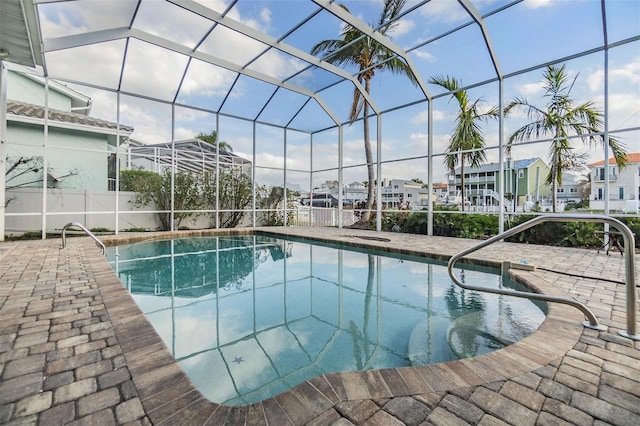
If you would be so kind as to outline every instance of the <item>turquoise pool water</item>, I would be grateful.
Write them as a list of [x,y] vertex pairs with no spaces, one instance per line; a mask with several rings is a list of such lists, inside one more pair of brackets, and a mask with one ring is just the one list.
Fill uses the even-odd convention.
[[[211,401],[232,405],[252,403],[280,393],[305,380],[327,372],[351,371],[437,363],[486,353],[522,339],[537,329],[544,319],[543,306],[524,299],[467,291],[456,286],[449,278],[444,264],[421,258],[384,254],[298,240],[286,240],[261,235],[209,237],[153,241],[108,248],[107,257],[113,268],[194,384]],[[466,282],[491,287],[523,288],[509,280],[504,281],[496,270],[466,268],[457,272]]]

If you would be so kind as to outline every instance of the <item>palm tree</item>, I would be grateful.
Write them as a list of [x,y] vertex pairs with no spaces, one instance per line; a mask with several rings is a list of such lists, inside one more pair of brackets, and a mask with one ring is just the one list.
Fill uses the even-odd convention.
[[481,98],[471,102],[468,97],[466,90],[461,90],[462,84],[459,80],[448,76],[435,76],[430,78],[429,82],[440,86],[452,92],[451,99],[457,99],[459,109],[456,120],[456,125],[447,148],[444,163],[455,177],[455,167],[460,164],[461,171],[461,183],[462,189],[461,193],[462,201],[461,208],[464,212],[465,194],[464,167],[467,163],[472,167],[477,167],[486,160],[485,147],[486,146],[483,132],[478,122],[499,117],[498,109],[494,107],[485,112],[480,112],[480,107],[483,102]]
[[[571,91],[578,75],[570,82],[564,64],[560,65],[548,65],[544,73],[544,84],[545,92],[544,97],[548,98],[548,103],[543,109],[528,103],[527,99],[515,98],[505,109],[505,115],[516,109],[523,110],[532,121],[518,129],[510,136],[506,148],[509,152],[513,144],[519,142],[547,135],[552,135],[554,139],[551,145],[549,154],[550,170],[545,182],[552,185],[552,194],[553,212],[556,212],[557,192],[557,186],[562,183],[562,174],[564,170],[579,170],[583,168],[585,163],[585,155],[575,152],[571,142],[570,136],[579,136],[585,144],[592,146],[599,143],[604,147],[605,139],[603,132],[603,124],[602,113],[596,110],[592,101],[587,102],[574,106],[574,101],[571,97]],[[608,144],[620,170],[624,167],[627,161],[626,153],[623,145],[616,138],[608,137]]]
[[201,132],[196,138],[208,143],[219,148],[219,150],[223,150],[229,152],[233,152],[232,146],[228,143],[224,141],[219,141],[218,143],[217,136],[217,131],[213,130],[210,134],[205,134]]
[[[357,80],[362,83],[367,94],[372,90],[370,82],[374,75],[376,70],[385,70],[406,75],[415,85],[418,82],[406,62],[399,58],[394,52],[375,40],[365,36],[357,29],[347,24],[341,34],[341,38],[321,41],[310,50],[312,55],[321,56],[323,60],[338,66],[357,66]],[[367,165],[368,183],[368,189],[365,210],[360,222],[365,223],[369,222],[374,199],[375,180],[368,119],[369,113],[369,106],[356,86],[354,90],[352,104],[348,120],[355,121],[362,112],[363,117],[365,156]],[[407,0],[385,0],[383,9],[377,23],[372,25],[378,33],[388,37],[390,32],[399,23],[393,20],[399,16]],[[341,6],[347,11],[347,7]]]

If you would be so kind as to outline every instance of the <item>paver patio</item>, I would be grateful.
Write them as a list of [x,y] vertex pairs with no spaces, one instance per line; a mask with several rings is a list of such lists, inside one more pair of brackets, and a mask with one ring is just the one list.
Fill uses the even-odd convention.
[[[547,318],[539,330],[519,343],[483,356],[424,367],[410,367],[324,375],[305,382],[276,397],[244,407],[225,407],[206,400],[191,384],[92,241],[87,238],[70,238],[63,250],[59,239],[0,243],[0,424],[101,424],[210,424],[415,425],[501,424],[524,425],[640,425],[640,343],[618,336],[618,330],[626,328],[624,265],[622,256],[589,250],[504,243],[496,244],[471,255],[478,263],[525,260],[538,268],[534,272],[517,271],[516,276],[544,293],[571,296],[587,304],[609,330],[601,332],[581,327],[583,316],[577,309],[552,303]],[[330,228],[286,228],[259,229],[271,233],[328,239],[413,254],[428,253],[444,259],[478,241]],[[140,237],[127,235],[104,238],[108,244]],[[369,236],[383,237],[384,241],[361,238]]]

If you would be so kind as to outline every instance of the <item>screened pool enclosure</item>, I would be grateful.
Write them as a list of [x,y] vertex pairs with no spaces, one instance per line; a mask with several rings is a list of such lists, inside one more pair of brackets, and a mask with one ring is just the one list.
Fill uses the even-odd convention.
[[[429,1],[299,0],[3,0],[0,4],[0,92],[1,152],[0,239],[13,233],[55,231],[72,220],[107,231],[295,225],[347,226],[369,217],[374,227],[380,230],[386,213],[397,211],[424,217],[426,234],[433,233],[433,212],[441,203],[456,206],[460,211],[499,214],[501,232],[506,215],[523,212],[534,203],[558,206],[560,196],[570,192],[585,201],[600,202],[605,213],[618,213],[617,206],[640,199],[640,3],[634,0],[433,0]],[[627,179],[617,161],[622,150],[627,152]]]

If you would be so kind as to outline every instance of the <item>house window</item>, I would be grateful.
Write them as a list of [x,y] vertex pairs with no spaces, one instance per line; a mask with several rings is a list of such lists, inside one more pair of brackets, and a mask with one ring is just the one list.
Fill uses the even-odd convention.
[[624,200],[624,187],[619,187],[618,190],[618,194],[619,200]]
[[410,192],[408,195],[407,193],[407,198],[411,198],[412,196],[412,195]]
[[394,185],[394,189],[398,189],[398,185]]
[[518,177],[519,179],[523,179],[524,177],[524,169],[520,169],[518,172]]
[[117,170],[116,155],[117,154],[113,153],[108,156],[108,174],[107,179],[108,183],[108,191],[116,191],[116,176]]
[[564,193],[564,191],[565,193],[564,188],[559,188],[558,191],[558,193]]
[[604,188],[598,188],[597,199],[598,200],[602,200],[603,198]]
[[570,188],[570,192],[572,193],[576,193],[577,192],[577,188]]

